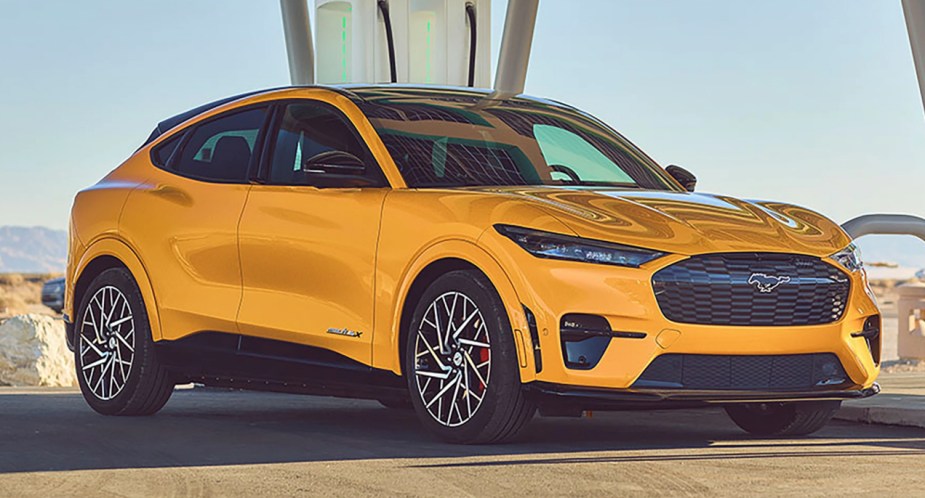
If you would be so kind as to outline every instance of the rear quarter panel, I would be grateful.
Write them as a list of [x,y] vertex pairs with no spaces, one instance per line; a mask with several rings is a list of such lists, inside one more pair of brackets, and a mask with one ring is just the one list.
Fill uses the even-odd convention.
[[66,277],[67,283],[64,313],[73,319],[79,302],[75,302],[74,287],[83,269],[95,256],[88,259],[87,251],[97,242],[104,239],[118,239],[119,223],[122,211],[129,194],[143,182],[149,173],[145,162],[134,155],[97,183],[77,193],[73,203],[69,231],[68,265]]

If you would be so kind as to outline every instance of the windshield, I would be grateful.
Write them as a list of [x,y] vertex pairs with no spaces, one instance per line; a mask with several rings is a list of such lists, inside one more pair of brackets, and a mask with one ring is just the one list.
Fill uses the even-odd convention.
[[432,97],[383,99],[356,102],[379,134],[409,187],[497,186],[546,185],[605,186],[659,190],[678,190],[652,160],[623,138],[583,114],[565,108],[522,100],[496,101],[453,96],[444,98]]

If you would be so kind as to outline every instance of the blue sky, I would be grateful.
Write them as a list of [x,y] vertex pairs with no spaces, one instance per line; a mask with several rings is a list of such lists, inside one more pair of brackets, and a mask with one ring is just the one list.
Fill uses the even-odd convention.
[[[677,162],[698,174],[700,190],[750,198],[784,200],[816,209],[841,222],[865,212],[903,212],[925,216],[921,201],[925,187],[925,123],[899,0],[847,2],[840,0],[745,2],[738,0],[541,0],[526,93],[566,101],[601,117],[665,165]],[[3,1],[0,9],[0,225],[40,225],[63,229],[74,192],[96,181],[134,151],[158,120],[202,103],[242,91],[288,83],[288,75],[278,2],[269,0],[57,1]],[[498,49],[506,1],[493,1],[493,51]]]

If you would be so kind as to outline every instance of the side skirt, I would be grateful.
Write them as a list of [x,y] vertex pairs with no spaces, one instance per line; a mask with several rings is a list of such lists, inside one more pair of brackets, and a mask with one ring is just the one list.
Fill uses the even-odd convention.
[[160,361],[177,376],[179,382],[197,382],[208,386],[367,399],[403,399],[408,397],[407,388],[402,378],[389,371],[375,369],[328,350],[299,344],[220,332],[202,332],[176,341],[158,341],[156,345]]

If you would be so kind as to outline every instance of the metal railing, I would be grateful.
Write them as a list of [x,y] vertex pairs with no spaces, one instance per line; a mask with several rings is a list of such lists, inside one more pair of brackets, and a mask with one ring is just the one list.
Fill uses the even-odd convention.
[[925,241],[925,219],[917,216],[896,214],[870,214],[857,217],[842,224],[842,228],[854,239],[867,235],[876,234],[905,235],[913,235]]
[[[897,304],[898,322],[898,356],[902,359],[914,359],[925,360],[925,283],[907,283],[896,287],[898,298]],[[910,215],[888,214],[870,214],[857,217],[843,224],[842,228],[854,239],[867,235],[878,234],[901,235],[913,235],[925,241],[925,219]]]

